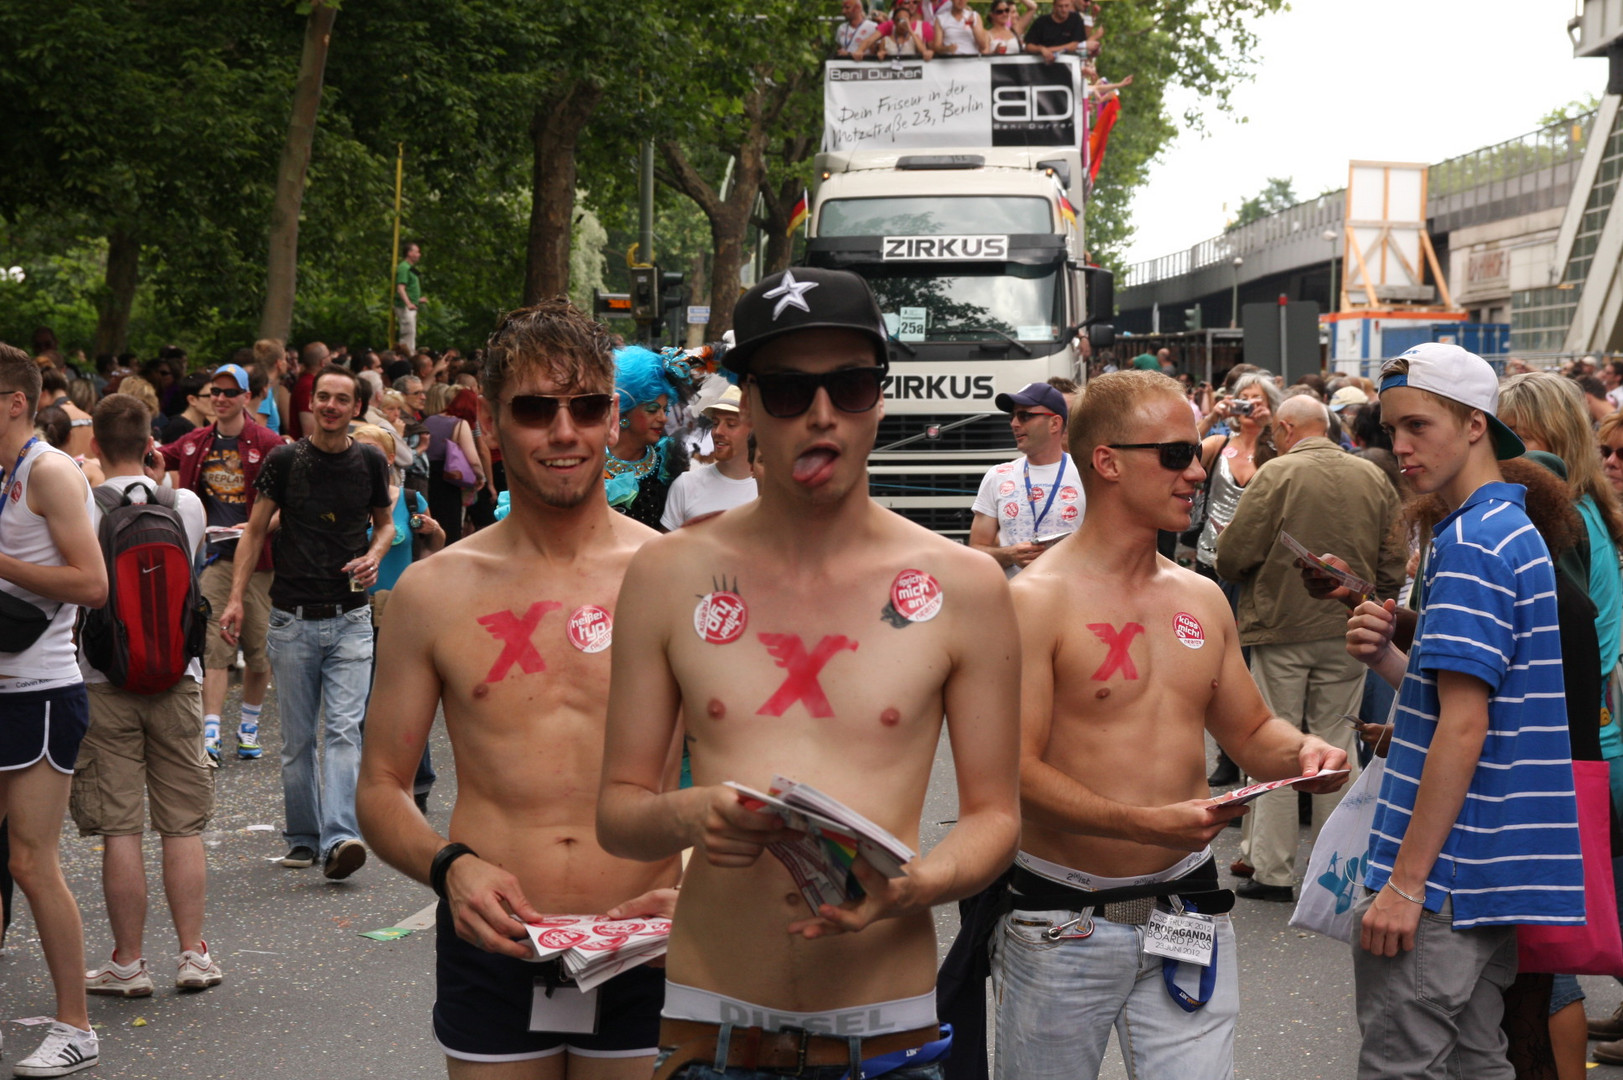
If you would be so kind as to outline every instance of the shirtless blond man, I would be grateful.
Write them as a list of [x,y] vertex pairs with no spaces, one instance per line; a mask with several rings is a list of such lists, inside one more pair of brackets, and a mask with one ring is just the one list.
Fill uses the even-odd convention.
[[[865,464],[881,418],[886,336],[876,302],[862,279],[843,271],[791,267],[745,293],[733,315],[739,345],[724,361],[744,378],[744,409],[766,467],[759,500],[657,540],[637,553],[625,585],[640,601],[619,624],[598,830],[610,852],[656,861],[695,846],[676,911],[668,958],[660,1077],[746,1076],[803,1066],[805,1076],[836,1078],[859,1062],[899,1055],[893,1080],[937,1078],[941,1048],[932,991],[937,958],[930,906],[973,893],[1007,865],[1017,844],[1017,638],[1003,573],[985,556],[930,534],[869,499]],[[778,836],[774,818],[747,811],[725,780],[765,790],[777,773],[827,792],[913,846],[944,715],[952,746],[960,801],[958,821],[942,842],[889,881],[858,860],[855,870],[866,896],[810,912],[785,867],[763,849]],[[681,710],[685,714],[695,788],[662,790],[663,761]]]
[[[1021,788],[1024,833],[1012,880],[1013,907],[992,939],[997,1012],[995,1075],[1012,1080],[1096,1076],[1112,1025],[1116,1027],[1131,1076],[1230,1078],[1238,992],[1233,932],[1226,914],[1234,894],[1220,889],[1208,842],[1245,808],[1212,806],[1205,777],[1207,732],[1256,779],[1280,779],[1345,765],[1345,754],[1271,716],[1246,668],[1226,599],[1215,585],[1156,554],[1157,530],[1187,530],[1193,497],[1204,479],[1193,418],[1177,382],[1159,373],[1121,371],[1092,380],[1071,424],[1071,449],[1086,489],[1088,512],[1080,531],[1060,543],[1012,583],[1023,654]],[[1189,944],[1186,962],[1155,954],[1163,942]],[[1310,782],[1309,790],[1334,790],[1344,777]]]
[[[646,1080],[653,1065],[663,978],[656,969],[634,967],[597,989],[595,1033],[559,1019],[580,991],[566,987],[547,992],[557,973],[535,964],[520,921],[561,914],[641,915],[668,909],[680,869],[675,855],[646,863],[617,858],[598,847],[594,818],[615,620],[626,566],[637,548],[657,533],[608,509],[602,478],[604,456],[618,428],[613,399],[612,343],[601,327],[560,299],[509,313],[490,339],[480,408],[482,428],[495,434],[507,465],[512,510],[506,519],[407,569],[394,591],[384,620],[357,801],[363,833],[375,853],[438,892],[436,1035],[453,1079]],[[458,793],[446,840],[432,829],[413,802],[413,782],[423,747],[441,702],[458,769]],[[675,755],[658,779],[675,785]]]

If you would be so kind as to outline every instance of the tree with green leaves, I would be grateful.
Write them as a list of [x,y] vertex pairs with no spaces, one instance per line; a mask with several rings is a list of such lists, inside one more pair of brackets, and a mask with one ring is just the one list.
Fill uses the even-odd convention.
[[1294,191],[1293,182],[1290,178],[1269,178],[1261,192],[1242,201],[1234,219],[1225,227],[1225,232],[1231,231],[1294,206],[1299,200]]

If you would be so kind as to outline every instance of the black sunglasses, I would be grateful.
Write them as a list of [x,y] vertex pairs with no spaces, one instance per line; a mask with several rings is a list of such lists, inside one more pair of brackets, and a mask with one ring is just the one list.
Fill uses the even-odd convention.
[[836,409],[848,413],[861,413],[871,410],[880,400],[882,382],[889,368],[882,366],[844,368],[819,375],[793,371],[755,374],[751,376],[759,390],[763,407],[768,414],[777,418],[792,418],[802,415],[812,406],[819,388],[827,390],[830,401]]
[[1059,414],[1049,411],[1015,410],[1011,415],[1013,419],[1022,424],[1030,423],[1033,419],[1054,416]]
[[233,398],[243,395],[246,391],[239,388],[229,388],[211,387],[209,392],[210,396],[223,396]]
[[1160,465],[1165,469],[1182,472],[1191,464],[1200,449],[1200,444],[1189,442],[1162,442],[1156,443],[1122,444],[1106,444],[1110,449],[1153,449],[1158,451]]
[[515,421],[524,426],[542,428],[550,426],[556,418],[561,405],[567,403],[572,422],[582,426],[598,426],[606,421],[614,399],[611,394],[585,394],[565,397],[541,395],[516,395],[507,404]]
[[1613,447],[1602,445],[1599,448],[1600,455],[1603,461],[1609,459],[1615,453],[1619,455],[1623,460],[1623,448],[1614,449]]

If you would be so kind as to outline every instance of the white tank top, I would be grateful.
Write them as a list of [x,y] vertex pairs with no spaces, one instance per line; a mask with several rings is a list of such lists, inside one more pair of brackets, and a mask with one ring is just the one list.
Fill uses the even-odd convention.
[[[72,638],[78,607],[42,597],[0,578],[0,589],[55,614],[48,629],[32,646],[20,653],[0,652],[0,691],[37,689],[39,682],[80,681],[75,646]],[[46,521],[27,507],[27,490],[33,466],[46,454],[57,454],[72,462],[70,457],[41,440],[30,449],[16,473],[5,477],[7,498],[0,512],[0,552],[26,563],[51,567],[64,565],[63,558],[50,537]],[[84,487],[87,516],[95,503],[88,482],[75,466],[75,471]],[[9,469],[12,461],[0,464]]]

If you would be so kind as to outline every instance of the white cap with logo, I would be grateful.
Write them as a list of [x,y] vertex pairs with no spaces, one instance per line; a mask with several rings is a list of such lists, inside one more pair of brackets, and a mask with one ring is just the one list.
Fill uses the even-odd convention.
[[[1526,445],[1496,415],[1499,402],[1499,380],[1490,365],[1479,356],[1453,344],[1427,342],[1416,345],[1384,364],[1379,388],[1381,392],[1404,386],[1420,389],[1482,411],[1485,415],[1493,438],[1497,458],[1503,460],[1522,456]],[[1396,359],[1407,362],[1407,374],[1387,373]]]

